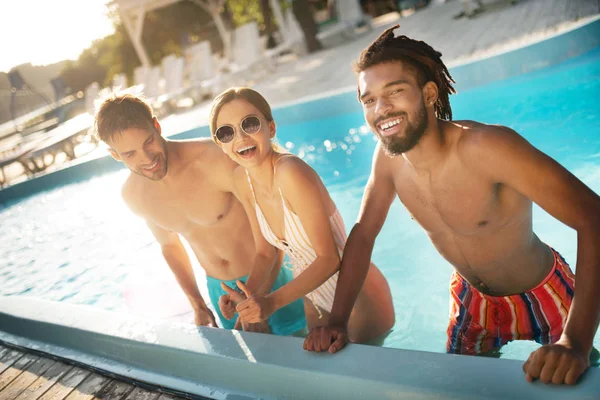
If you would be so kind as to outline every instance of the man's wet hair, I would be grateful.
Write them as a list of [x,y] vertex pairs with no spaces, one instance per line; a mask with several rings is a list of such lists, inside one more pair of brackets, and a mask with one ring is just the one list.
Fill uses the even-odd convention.
[[452,84],[455,83],[447,68],[441,59],[442,54],[424,42],[411,39],[403,35],[395,37],[393,31],[400,26],[395,25],[382,33],[374,42],[361,52],[359,58],[353,65],[354,69],[357,74],[373,66],[384,63],[401,61],[405,67],[410,69],[415,73],[417,81],[421,88],[430,80],[438,86],[438,98],[434,106],[438,118],[452,121],[452,112],[448,95],[457,93]]

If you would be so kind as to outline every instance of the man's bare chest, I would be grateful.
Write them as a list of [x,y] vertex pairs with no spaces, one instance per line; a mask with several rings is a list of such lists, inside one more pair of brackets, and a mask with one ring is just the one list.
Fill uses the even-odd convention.
[[214,226],[223,220],[229,212],[235,199],[232,193],[226,193],[204,185],[183,185],[173,190],[148,193],[143,206],[143,213],[156,224],[165,229],[184,234],[202,228],[208,228]]
[[467,176],[441,177],[422,177],[406,176],[395,181],[395,187],[399,198],[415,220],[430,234],[442,233],[463,236],[473,235],[493,226],[502,223],[503,215],[499,194],[500,186],[483,180]]

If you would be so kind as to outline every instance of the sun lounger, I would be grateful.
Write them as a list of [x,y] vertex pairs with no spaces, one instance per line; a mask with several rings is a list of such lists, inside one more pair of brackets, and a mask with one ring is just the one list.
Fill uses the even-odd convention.
[[[185,61],[183,57],[179,57],[173,54],[171,54],[162,58],[161,65],[161,69],[157,70],[152,70],[148,79],[149,82],[156,78],[156,73],[162,71],[162,78],[164,84],[162,92],[156,96],[152,96],[144,89],[144,93],[148,98],[152,99],[152,103],[156,110],[162,113],[169,113],[174,111],[177,107],[177,103],[185,92],[187,88],[184,85],[184,71]],[[160,90],[160,86],[157,88]],[[156,82],[160,80],[159,78]]]
[[274,70],[273,60],[265,56],[264,48],[260,40],[257,23],[255,22],[250,22],[235,29],[234,33],[233,50],[233,61],[230,66],[231,71],[235,78],[242,80],[244,84],[258,76]]
[[317,38],[326,46],[332,46],[340,42],[342,43],[347,40],[356,38],[356,28],[361,25],[366,25],[370,31],[371,27],[370,18],[364,14],[358,0],[338,0],[335,2],[337,17],[337,23],[327,26],[325,29],[317,34]]
[[[304,35],[298,22],[295,17],[291,8],[288,8],[285,13],[285,17],[280,17],[283,19],[280,23],[280,32],[283,39],[283,42],[271,49],[265,50],[265,56],[276,63],[278,57],[283,54],[289,52],[293,52],[299,56],[303,56],[307,54],[306,44],[304,39]],[[273,0],[272,3],[274,3],[278,0]]]
[[206,96],[213,97],[220,91],[220,83],[223,79],[224,72],[219,70],[218,62],[213,55],[209,41],[205,40],[193,45],[186,49],[187,71],[188,80],[187,91],[196,103]]
[[[27,145],[17,160],[26,168],[27,172],[31,174],[43,171],[48,167],[54,163],[56,155],[61,152],[64,152],[68,160],[76,159],[75,148],[79,136],[88,133],[93,124],[93,116],[87,113],[83,113],[65,122],[56,128],[44,134],[44,138]],[[51,156],[51,161],[47,163],[46,159],[48,155]]]

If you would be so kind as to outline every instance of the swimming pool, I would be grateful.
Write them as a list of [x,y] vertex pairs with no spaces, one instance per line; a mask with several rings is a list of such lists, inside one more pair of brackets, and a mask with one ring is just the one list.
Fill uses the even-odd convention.
[[[121,201],[119,191],[128,171],[118,170],[19,200],[12,200],[1,206],[2,229],[0,233],[0,295],[24,294],[46,299],[93,305],[104,309],[128,311],[125,293],[138,290],[160,289],[175,304],[177,295],[159,286],[169,275],[157,245],[141,220],[132,215]],[[600,193],[600,112],[595,102],[600,90],[600,48],[585,55],[543,70],[464,91],[452,100],[455,118],[507,125],[519,132],[537,147],[559,161],[595,191]],[[425,234],[396,201],[375,246],[374,262],[380,267],[390,283],[397,315],[396,326],[384,345],[388,347],[444,352],[448,302],[448,284],[451,268],[436,252]],[[279,124],[278,141],[309,162],[323,178],[349,229],[357,214],[364,184],[368,176],[375,142],[365,125],[358,104],[355,111],[315,120]],[[575,233],[536,207],[534,211],[534,228],[541,239],[556,247],[573,265],[576,255]],[[525,359],[536,344],[527,342],[518,342],[506,346],[503,357]],[[600,348],[600,335],[596,335],[595,345]],[[136,306],[130,304],[138,312],[148,312]],[[347,93],[349,100],[355,93]],[[276,121],[280,114],[275,110]]]

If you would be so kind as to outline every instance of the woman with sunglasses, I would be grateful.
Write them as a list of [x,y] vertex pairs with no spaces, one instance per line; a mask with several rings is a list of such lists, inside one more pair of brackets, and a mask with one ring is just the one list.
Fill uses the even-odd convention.
[[[225,317],[232,317],[237,309],[241,319],[248,323],[263,321],[280,308],[300,298],[304,299],[307,323],[309,328],[326,324],[333,304],[346,233],[341,216],[317,173],[301,159],[282,150],[271,142],[277,130],[269,104],[259,93],[249,88],[232,88],[219,95],[213,102],[209,122],[213,139],[231,159],[240,165],[234,172],[235,185],[250,220],[257,249],[247,282],[237,282],[242,294],[222,284],[227,294],[218,302]],[[381,336],[392,328],[395,318],[389,285],[377,267],[371,265],[367,278],[352,312],[348,327],[350,341],[365,343]],[[271,272],[271,266],[264,261],[270,244],[285,252],[289,258],[294,279],[270,294],[256,292]]]

